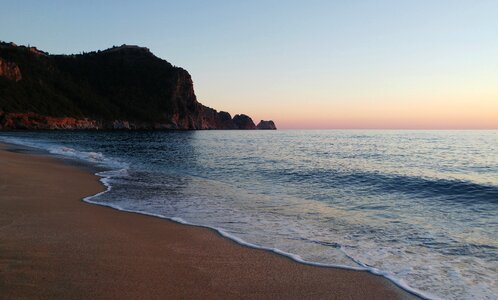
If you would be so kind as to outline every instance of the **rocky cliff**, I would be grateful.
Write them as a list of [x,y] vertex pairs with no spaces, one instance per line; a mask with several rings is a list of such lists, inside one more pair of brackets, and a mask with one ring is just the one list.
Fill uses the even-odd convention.
[[8,80],[12,80],[16,82],[17,82],[22,79],[21,73],[19,68],[15,63],[6,61],[1,58],[0,59],[0,77],[2,77]]
[[194,90],[192,78],[187,71],[155,56],[147,48],[125,45],[105,50],[75,55],[51,55],[32,47],[18,46],[12,43],[0,43],[0,129],[178,129],[182,130],[199,129],[257,129],[251,118],[243,114],[232,117],[228,112],[218,111],[198,103]]
[[261,120],[256,127],[256,129],[265,130],[275,130],[277,129],[276,126],[273,121],[267,121]]
[[249,116],[242,114],[238,115],[235,115],[233,119],[233,122],[237,128],[242,129],[256,129],[256,127],[253,121]]

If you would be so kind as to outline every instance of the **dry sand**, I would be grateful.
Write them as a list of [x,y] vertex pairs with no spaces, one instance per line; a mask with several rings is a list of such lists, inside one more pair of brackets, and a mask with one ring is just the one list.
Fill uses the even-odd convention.
[[30,299],[34,298],[67,299],[158,299],[215,298],[275,298],[384,299],[401,299],[413,297],[383,278],[366,272],[308,266],[270,252],[244,247],[220,236],[212,230],[179,224],[162,219],[118,211],[108,208],[84,203],[80,199],[103,190],[96,176],[86,170],[46,156],[8,151],[9,145],[0,145],[0,299]]

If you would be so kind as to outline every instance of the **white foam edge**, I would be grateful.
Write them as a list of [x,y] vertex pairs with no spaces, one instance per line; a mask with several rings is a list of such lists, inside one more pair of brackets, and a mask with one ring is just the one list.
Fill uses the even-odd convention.
[[233,241],[238,244],[251,248],[268,251],[288,258],[296,262],[312,266],[360,271],[365,271],[385,278],[400,288],[411,294],[423,299],[432,300],[439,300],[442,299],[429,293],[423,292],[411,287],[403,280],[395,277],[389,273],[367,265],[355,259],[349,255],[342,248],[341,250],[351,259],[361,267],[356,267],[337,264],[331,264],[306,261],[298,255],[281,250],[277,248],[272,248],[250,243],[238,237],[231,234],[220,228],[189,222],[179,217],[169,217],[159,214],[137,210],[127,209],[115,204],[99,202],[91,200],[112,190],[112,186],[109,182],[113,175],[105,174],[110,171],[96,172],[96,176],[100,177],[100,181],[107,189],[94,195],[89,196],[82,199],[84,202],[101,206],[109,207],[120,211],[139,214],[169,220],[180,224],[198,227],[213,230],[223,237]]
[[[423,292],[411,287],[403,280],[395,277],[387,272],[378,269],[367,265],[357,260],[351,256],[341,247],[341,251],[361,267],[355,267],[336,264],[329,264],[306,261],[299,256],[276,248],[265,247],[247,242],[240,238],[230,234],[222,229],[205,225],[192,223],[178,217],[167,217],[163,215],[148,212],[126,209],[114,204],[92,201],[93,198],[96,198],[112,190],[112,186],[108,181],[114,176],[109,173],[126,172],[127,168],[121,169],[113,169],[95,173],[96,176],[100,177],[100,181],[106,188],[106,190],[84,198],[81,200],[88,203],[112,208],[121,211],[140,214],[169,220],[177,223],[209,229],[213,230],[222,236],[244,246],[248,247],[272,252],[276,254],[284,256],[299,263],[314,266],[330,268],[335,268],[359,271],[365,271],[386,278],[394,284],[407,292],[423,299],[434,300],[442,299],[429,293]],[[41,143],[31,142],[27,142],[17,138],[9,138],[1,137],[2,142],[47,150],[49,153],[64,157],[69,157],[62,153],[53,150],[54,146]],[[70,157],[96,164],[99,162],[92,161],[80,156]]]
[[106,156],[99,152],[90,152],[80,151],[70,147],[38,141],[27,140],[22,138],[0,136],[0,141],[8,144],[43,150],[53,155],[68,159],[79,160],[96,165],[104,166],[111,169],[111,171],[119,171],[124,172],[128,168],[128,164],[116,161]]

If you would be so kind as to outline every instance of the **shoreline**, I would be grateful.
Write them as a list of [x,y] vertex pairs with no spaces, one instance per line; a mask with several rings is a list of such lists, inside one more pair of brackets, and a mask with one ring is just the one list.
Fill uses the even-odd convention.
[[44,155],[8,151],[9,145],[0,143],[0,164],[3,171],[0,177],[0,268],[0,293],[9,298],[34,296],[44,298],[116,297],[133,298],[195,297],[292,298],[345,298],[412,299],[416,297],[385,278],[367,272],[328,267],[320,267],[297,262],[288,257],[276,253],[239,244],[211,228],[183,224],[157,216],[153,218],[140,213],[122,211],[81,200],[105,191],[97,176],[85,170]]
[[[100,171],[93,174],[98,176],[100,181],[107,189],[96,194],[88,196],[83,198],[82,201],[89,204],[110,208],[120,212],[136,214],[154,218],[156,218],[177,224],[199,228],[208,230],[215,234],[221,238],[226,239],[240,246],[252,249],[266,251],[278,256],[281,256],[295,263],[301,264],[314,267],[364,272],[383,278],[387,281],[416,299],[440,299],[434,296],[428,296],[414,289],[395,278],[392,278],[376,268],[364,266],[355,267],[349,266],[320,263],[304,260],[299,256],[292,253],[286,252],[276,248],[271,248],[250,243],[244,240],[230,234],[221,229],[205,225],[192,223],[188,222],[181,218],[174,217],[172,218],[157,214],[141,211],[137,211],[124,208],[111,204],[106,204],[89,200],[107,192],[110,191],[111,186],[102,181],[113,176],[107,176],[99,175]],[[361,265],[358,261],[357,263]]]

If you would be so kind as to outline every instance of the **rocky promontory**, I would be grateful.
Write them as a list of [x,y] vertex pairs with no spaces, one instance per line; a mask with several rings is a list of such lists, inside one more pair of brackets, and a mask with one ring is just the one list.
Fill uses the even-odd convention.
[[232,116],[227,112],[219,111],[203,105],[197,101],[191,76],[187,71],[155,56],[148,48],[126,45],[111,48],[106,50],[72,55],[52,55],[33,47],[18,46],[12,43],[0,43],[0,129],[84,129],[159,130],[173,129],[182,130],[209,129],[271,129],[257,127],[249,116],[242,114]]

